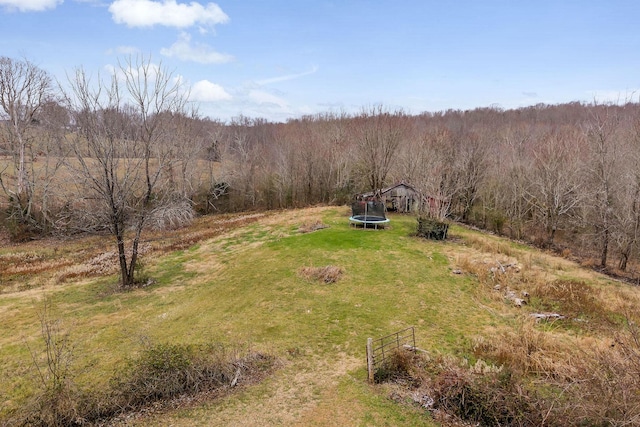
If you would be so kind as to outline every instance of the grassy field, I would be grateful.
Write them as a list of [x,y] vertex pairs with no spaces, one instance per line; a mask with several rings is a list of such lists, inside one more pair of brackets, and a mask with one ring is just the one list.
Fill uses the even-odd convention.
[[[243,346],[279,357],[279,368],[260,384],[237,388],[233,394],[213,400],[187,404],[173,410],[131,418],[127,425],[217,426],[338,425],[366,426],[437,425],[428,412],[417,407],[395,403],[384,385],[370,386],[366,381],[365,343],[368,337],[376,338],[415,325],[417,345],[433,354],[451,354],[475,364],[474,345],[517,333],[531,312],[577,309],[559,294],[552,305],[540,289],[557,280],[580,282],[593,296],[571,314],[584,321],[535,327],[552,335],[560,342],[578,343],[588,340],[594,345],[607,345],[623,321],[622,314],[640,306],[638,289],[612,281],[570,262],[500,238],[453,226],[448,241],[436,242],[412,237],[416,218],[391,214],[391,227],[380,231],[350,228],[346,207],[322,207],[263,214],[201,218],[189,229],[151,237],[144,261],[144,272],[155,281],[148,287],[128,292],[115,292],[116,277],[109,269],[89,268],[102,253],[113,249],[103,239],[4,246],[0,253],[0,368],[4,379],[0,384],[1,415],[19,406],[34,389],[35,379],[31,352],[42,347],[38,314],[46,298],[73,346],[72,371],[79,387],[103,388],[123,360],[136,354],[147,343],[221,343]],[[300,275],[301,268],[338,266],[343,273],[337,282],[328,284]],[[517,307],[505,295],[505,288],[532,293],[529,306]],[[305,234],[299,228],[316,222],[328,227]]]

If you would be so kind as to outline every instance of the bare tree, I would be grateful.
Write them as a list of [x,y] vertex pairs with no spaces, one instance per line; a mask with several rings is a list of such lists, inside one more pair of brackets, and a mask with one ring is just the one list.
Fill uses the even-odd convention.
[[487,141],[478,134],[474,132],[461,132],[454,138],[456,155],[452,166],[457,175],[458,187],[458,191],[453,201],[463,221],[468,221],[473,207],[480,193],[480,187],[487,174]]
[[420,203],[420,215],[432,217],[441,221],[450,215],[451,201],[458,190],[458,184],[453,167],[453,159],[454,155],[450,132],[444,128],[435,128],[428,131],[421,140],[414,142],[411,146],[409,157],[405,164],[410,165],[411,173],[408,177],[409,181],[426,197],[425,201],[432,200],[436,203]]
[[568,134],[560,130],[555,130],[542,135],[533,154],[533,173],[530,184],[524,195],[547,232],[547,245],[553,245],[556,232],[564,219],[577,211],[584,195],[582,178],[580,174],[582,168],[580,160],[580,146],[578,145],[579,135]]
[[406,116],[402,111],[390,112],[379,106],[363,111],[360,115],[353,119],[356,131],[355,135],[360,172],[369,188],[373,192],[381,190],[386,183],[387,176],[395,160],[394,156],[400,144],[405,126]]
[[618,149],[616,140],[620,118],[615,108],[608,106],[601,106],[596,104],[593,108],[591,119],[586,126],[586,134],[589,145],[589,158],[586,168],[590,191],[589,196],[590,200],[587,217],[595,232],[595,242],[600,252],[600,267],[606,268],[614,223],[615,197],[617,174]]
[[626,271],[630,259],[637,250],[640,239],[640,119],[634,118],[627,128],[622,149],[624,154],[620,160],[620,164],[622,183],[618,188],[617,207],[614,212],[615,225],[613,235],[613,239],[620,253],[619,267],[622,271]]
[[184,117],[188,94],[171,73],[161,66],[156,66],[148,59],[140,57],[126,61],[107,81],[99,79],[95,83],[80,69],[71,80],[72,93],[67,96],[80,130],[75,135],[73,143],[74,159],[68,164],[74,172],[77,196],[72,207],[74,225],[89,231],[108,231],[116,240],[122,287],[134,286],[142,232],[149,225],[160,227],[184,223],[192,218],[191,205],[183,196],[180,186],[175,186],[175,172],[181,151],[176,136],[174,119]]
[[526,198],[531,182],[530,162],[531,152],[530,148],[532,137],[532,131],[529,127],[519,126],[514,126],[507,129],[501,139],[501,143],[497,148],[494,161],[495,167],[491,172],[496,183],[495,193],[496,205],[499,212],[507,218],[511,238],[521,239],[524,231],[524,226],[531,211],[531,207]]
[[323,197],[321,201],[326,202],[346,201],[351,198],[353,191],[353,167],[352,154],[353,148],[349,145],[347,135],[346,116],[345,112],[340,114],[329,114],[321,116],[319,127],[316,131],[320,136],[321,144],[320,150],[315,154],[321,158],[323,175],[321,184],[321,188],[326,187],[325,194],[327,198]]
[[251,128],[253,124],[250,118],[240,117],[232,121],[228,144],[230,154],[234,160],[234,164],[229,166],[228,174],[230,178],[230,182],[231,186],[236,192],[240,191],[240,203],[239,207],[243,209],[247,207],[252,208],[256,206],[259,196],[256,189],[257,171],[259,163],[257,154],[258,150],[257,142],[252,139]]
[[202,159],[206,166],[206,173],[203,178],[203,182],[199,182],[199,189],[204,191],[204,205],[200,208],[202,212],[207,213],[218,210],[219,199],[228,194],[228,180],[221,172],[223,162],[226,161],[227,154],[223,147],[224,133],[224,125],[222,122],[206,119],[202,122],[204,135],[203,137],[203,147],[204,155]]
[[0,184],[14,206],[13,213],[24,223],[34,222],[33,209],[35,186],[39,181],[29,172],[32,168],[35,158],[40,150],[34,152],[32,144],[35,136],[33,129],[37,127],[39,120],[38,116],[44,105],[51,101],[53,94],[52,80],[48,73],[27,60],[16,60],[6,57],[0,57],[0,117],[1,121],[0,130],[8,143],[7,150],[14,162],[11,170],[7,164],[0,173]]

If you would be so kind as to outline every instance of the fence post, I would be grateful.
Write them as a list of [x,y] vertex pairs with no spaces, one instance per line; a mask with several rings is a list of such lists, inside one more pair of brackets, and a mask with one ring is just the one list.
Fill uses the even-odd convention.
[[411,329],[412,331],[412,341],[413,341],[412,345],[413,347],[412,349],[415,353],[416,351],[415,332],[415,329],[412,325]]
[[367,361],[368,379],[370,383],[374,383],[374,369],[373,346],[373,339],[368,337],[367,342],[366,353],[367,357]]

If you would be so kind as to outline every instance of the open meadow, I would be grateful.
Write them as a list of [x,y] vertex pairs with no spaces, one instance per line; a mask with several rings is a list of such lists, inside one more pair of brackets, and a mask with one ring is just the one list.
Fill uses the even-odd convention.
[[[148,286],[125,292],[117,290],[117,267],[113,244],[107,237],[70,240],[49,240],[13,245],[6,242],[0,250],[0,404],[0,425],[14,421],[16,412],[40,389],[37,366],[46,368],[41,319],[44,313],[66,340],[70,356],[68,374],[78,390],[104,390],[122,366],[149,346],[166,344],[195,345],[220,344],[273,356],[276,361],[272,370],[260,381],[244,382],[240,376],[237,386],[220,395],[180,400],[168,405],[155,405],[109,422],[117,425],[182,426],[336,426],[434,426],[448,423],[436,407],[422,406],[389,383],[368,384],[365,351],[367,338],[377,338],[414,325],[417,345],[433,360],[449,358],[462,366],[478,366],[479,359],[496,366],[508,365],[536,384],[539,378],[564,378],[568,383],[584,369],[577,361],[606,355],[640,307],[640,290],[587,270],[569,260],[543,253],[530,247],[453,225],[447,241],[431,241],[414,237],[416,217],[390,214],[390,228],[375,230],[349,227],[347,207],[317,207],[304,209],[198,218],[189,228],[145,236],[142,274],[149,277]],[[334,266],[334,282],[327,283],[304,272]],[[565,319],[534,322],[531,314],[561,314]]]

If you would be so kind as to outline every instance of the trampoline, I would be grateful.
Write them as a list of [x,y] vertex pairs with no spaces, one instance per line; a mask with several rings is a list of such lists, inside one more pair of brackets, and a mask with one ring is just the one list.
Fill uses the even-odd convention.
[[383,202],[377,201],[357,201],[352,204],[352,215],[349,219],[351,225],[357,226],[377,228],[383,228],[391,221],[385,217],[385,206]]

